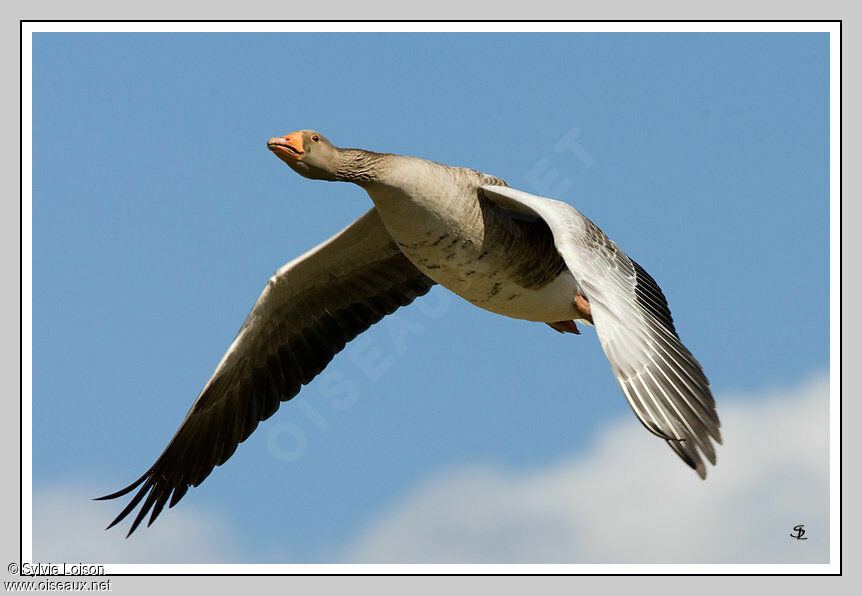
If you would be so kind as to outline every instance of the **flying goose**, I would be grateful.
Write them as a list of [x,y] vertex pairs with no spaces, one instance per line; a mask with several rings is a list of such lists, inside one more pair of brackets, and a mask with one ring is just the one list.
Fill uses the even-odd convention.
[[412,157],[336,147],[317,131],[304,130],[268,140],[267,147],[303,178],[356,183],[369,194],[375,206],[335,236],[280,268],[269,280],[235,338],[168,445],[153,465],[130,486],[100,499],[114,499],[138,489],[134,497],[107,528],[117,524],[141,504],[127,537],[150,512],[149,526],[166,506],[173,507],[191,486],[199,486],[215,466],[223,464],[256,427],[320,373],[345,344],[379,320],[422,295],[437,282],[480,308],[509,317],[544,323],[560,332],[579,333],[576,323],[592,325],[624,395],[644,426],[665,441],[702,479],[707,475],[703,457],[715,465],[714,441],[721,444],[716,406],[702,368],[678,338],[664,294],[650,275],[605,236],[597,226],[570,205],[510,188],[501,178]]

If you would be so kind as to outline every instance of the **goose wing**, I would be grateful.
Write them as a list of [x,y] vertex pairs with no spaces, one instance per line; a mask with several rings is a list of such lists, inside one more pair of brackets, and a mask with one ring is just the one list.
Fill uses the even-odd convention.
[[524,214],[543,218],[552,230],[556,247],[589,302],[597,336],[622,390],[639,419],[650,431],[666,440],[672,449],[704,479],[707,472],[701,454],[715,465],[715,450],[711,440],[721,443],[720,426],[708,381],[700,365],[678,338],[665,297],[654,279],[631,259],[592,222],[568,204],[502,186],[482,186],[480,192],[503,207]]
[[125,488],[100,499],[115,499],[138,489],[134,497],[108,528],[118,523],[143,502],[128,534],[133,532],[151,509],[148,525],[156,519],[167,502],[171,508],[183,497],[189,486],[198,486],[215,467],[224,463],[257,426],[321,372],[346,343],[384,317],[429,291],[435,283],[421,272],[399,251],[374,208],[329,240],[280,268],[267,284],[235,338],[163,453],[141,477]]

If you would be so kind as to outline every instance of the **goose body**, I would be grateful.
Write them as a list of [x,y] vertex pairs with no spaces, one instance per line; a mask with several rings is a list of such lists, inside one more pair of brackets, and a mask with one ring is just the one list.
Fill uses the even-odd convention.
[[191,486],[199,486],[214,467],[224,463],[257,426],[321,372],[334,355],[369,326],[440,284],[478,307],[508,317],[546,323],[558,331],[578,333],[576,322],[592,324],[624,395],[644,426],[663,440],[704,479],[707,471],[703,459],[716,463],[714,444],[722,442],[714,402],[703,369],[678,338],[665,297],[654,280],[586,217],[568,204],[512,189],[502,179],[465,168],[452,167],[418,158],[335,147],[318,132],[305,130],[269,140],[267,147],[299,174],[310,179],[353,182],[363,188],[375,204],[371,210],[329,240],[283,266],[271,277],[233,342],[161,456],[134,484],[101,499],[112,499],[138,490],[109,528],[141,505],[128,534],[133,532],[149,512],[151,524],[166,505],[173,507]]
[[500,208],[480,191],[483,186],[506,185],[501,179],[464,168],[453,168],[418,158],[390,155],[385,158],[388,167],[386,178],[364,185],[387,229],[399,248],[416,267],[430,278],[473,304],[491,312],[515,318],[541,322],[551,322],[580,318],[571,298],[576,294],[577,283],[554,247],[553,235],[545,222]]

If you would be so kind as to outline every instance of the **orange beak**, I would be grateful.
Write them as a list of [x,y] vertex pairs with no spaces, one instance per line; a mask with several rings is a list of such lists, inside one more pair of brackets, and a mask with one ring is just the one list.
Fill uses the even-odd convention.
[[304,152],[303,145],[303,138],[301,130],[281,137],[274,137],[268,140],[267,147],[283,160],[288,161],[295,161],[299,160]]

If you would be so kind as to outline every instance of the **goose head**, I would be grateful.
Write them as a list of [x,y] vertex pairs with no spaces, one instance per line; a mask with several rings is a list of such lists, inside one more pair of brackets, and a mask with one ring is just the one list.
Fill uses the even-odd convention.
[[301,176],[312,179],[329,180],[338,180],[337,174],[343,161],[342,150],[334,146],[321,134],[312,130],[300,130],[281,137],[270,138],[267,142],[267,147],[277,156]]

